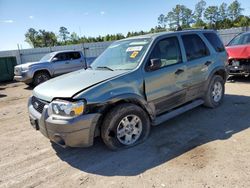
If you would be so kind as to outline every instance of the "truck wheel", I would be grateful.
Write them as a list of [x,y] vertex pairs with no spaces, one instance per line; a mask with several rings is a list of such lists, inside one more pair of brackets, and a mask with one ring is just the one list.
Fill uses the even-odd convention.
[[224,83],[225,83],[222,77],[218,75],[215,75],[211,80],[209,84],[208,89],[205,96],[205,101],[204,106],[211,108],[215,108],[221,104],[224,97],[225,87]]
[[103,125],[101,129],[101,136],[103,140],[107,147],[113,150],[128,148],[136,145],[144,141],[148,136],[150,132],[150,122],[149,118],[147,114],[143,109],[136,105],[132,104],[122,104],[115,107],[108,113],[104,119]]
[[36,86],[50,79],[50,75],[46,72],[39,72],[35,74],[33,78],[33,85]]

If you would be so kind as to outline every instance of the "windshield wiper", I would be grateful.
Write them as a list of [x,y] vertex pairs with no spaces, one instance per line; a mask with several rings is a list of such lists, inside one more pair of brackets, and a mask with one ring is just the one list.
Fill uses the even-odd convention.
[[111,71],[115,71],[109,67],[105,66],[100,66],[95,68],[100,69],[106,69]]

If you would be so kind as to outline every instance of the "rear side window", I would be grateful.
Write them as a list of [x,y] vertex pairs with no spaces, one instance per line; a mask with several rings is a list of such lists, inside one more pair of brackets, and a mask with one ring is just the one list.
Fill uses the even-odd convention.
[[194,34],[189,34],[191,35],[183,35],[182,38],[184,45],[186,53],[187,60],[189,61],[201,58],[209,55],[210,54],[208,49],[204,42],[202,40],[198,35]]
[[81,57],[81,56],[79,52],[71,52],[70,51],[69,56],[71,60],[80,59]]
[[217,35],[218,34],[212,33],[204,33],[204,35],[209,42],[217,52],[221,52],[225,51],[224,45],[223,45],[221,41]]

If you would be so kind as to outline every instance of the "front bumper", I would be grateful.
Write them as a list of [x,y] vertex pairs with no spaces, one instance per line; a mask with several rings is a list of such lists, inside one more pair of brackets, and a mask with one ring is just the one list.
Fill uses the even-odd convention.
[[245,65],[241,66],[229,66],[227,67],[229,75],[250,75],[250,65],[247,66]]
[[73,147],[88,147],[93,145],[94,138],[95,134],[95,129],[98,121],[101,114],[96,113],[94,114],[88,114],[80,116],[75,118],[69,119],[56,119],[52,117],[48,116],[48,105],[45,105],[42,114],[41,114],[35,109],[31,103],[31,97],[28,103],[28,108],[30,119],[32,126],[41,132],[44,136],[48,138],[52,141],[64,147],[68,146]]
[[14,76],[14,80],[27,83],[27,84],[32,82],[32,77],[33,79],[32,75],[31,75],[27,72],[21,72],[21,75],[16,75]]

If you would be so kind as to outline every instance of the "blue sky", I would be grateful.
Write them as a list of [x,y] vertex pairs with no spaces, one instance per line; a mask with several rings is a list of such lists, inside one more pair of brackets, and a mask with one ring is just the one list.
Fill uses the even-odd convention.
[[[94,36],[119,33],[123,33],[125,34],[129,31],[133,31],[148,30],[157,25],[157,17],[162,13],[166,13],[177,4],[183,4],[192,9],[193,9],[198,0],[177,0],[173,1],[167,0],[0,0],[0,50],[6,50],[17,49],[17,44],[20,44],[24,48],[31,48],[25,41],[24,33],[31,27],[38,29],[43,29],[57,33],[60,26],[66,26],[70,32],[75,32],[82,36]],[[250,0],[239,0],[243,8],[245,9],[244,14],[250,15]],[[207,5],[217,5],[221,3],[219,0],[207,0]],[[230,4],[232,0],[223,2]]]

